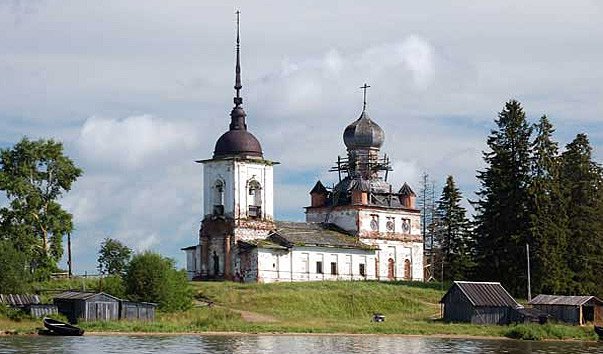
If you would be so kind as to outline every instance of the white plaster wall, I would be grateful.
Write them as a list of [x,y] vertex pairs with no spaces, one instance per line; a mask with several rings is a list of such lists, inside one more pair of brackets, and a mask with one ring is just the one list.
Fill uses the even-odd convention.
[[[375,258],[373,250],[344,249],[320,247],[294,247],[291,252],[277,250],[263,249],[258,249],[258,273],[260,282],[299,281],[342,280],[368,280],[375,279]],[[323,273],[317,273],[316,261],[323,261]],[[337,266],[337,274],[331,274],[331,262],[335,262]],[[360,263],[365,264],[365,276],[360,275]]]
[[268,237],[271,231],[269,230],[258,229],[243,227],[237,227],[234,229],[235,239],[237,241],[242,240],[246,241],[258,239],[262,239]]
[[234,202],[235,198],[234,167],[234,160],[211,160],[203,163],[203,215],[207,216],[213,213],[213,189],[215,182],[219,179],[223,180],[225,184],[224,197],[224,211],[226,216],[234,217]]
[[424,274],[423,269],[423,244],[419,242],[407,242],[391,240],[371,239],[360,239],[364,243],[377,246],[380,249],[375,253],[379,262],[379,273],[377,278],[380,280],[388,280],[388,261],[391,257],[395,262],[395,280],[404,280],[404,262],[407,258],[411,263],[411,280],[418,281],[423,281]]
[[216,181],[221,178],[225,183],[224,205],[225,215],[234,218],[247,218],[248,205],[251,203],[247,188],[249,180],[254,179],[259,182],[262,188],[262,216],[269,220],[273,220],[274,210],[274,206],[273,201],[274,197],[273,182],[273,166],[267,164],[261,161],[256,162],[247,160],[212,160],[204,162],[203,195],[204,215],[210,215],[213,211],[213,189]]
[[379,227],[378,231],[383,232],[387,232],[386,225],[388,217],[392,217],[394,219],[395,227],[395,233],[403,233],[402,230],[403,219],[409,219],[411,224],[410,235],[414,235],[421,236],[420,217],[420,213],[414,213],[403,210],[399,210],[393,209],[389,210],[373,209],[364,209],[359,212],[360,216],[359,220],[358,231],[371,232],[373,231],[370,224],[373,215],[377,215],[379,220]]
[[194,276],[200,272],[200,246],[197,245],[195,249],[189,249],[185,250],[186,258],[186,270],[188,279],[191,280]]

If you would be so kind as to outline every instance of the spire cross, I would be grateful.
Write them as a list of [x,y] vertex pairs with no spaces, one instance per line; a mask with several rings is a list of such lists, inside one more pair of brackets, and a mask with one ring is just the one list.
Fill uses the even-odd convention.
[[363,89],[363,112],[366,108],[366,107],[367,101],[366,103],[367,88],[368,88],[372,87],[370,86],[365,83],[364,84],[364,85],[359,88]]
[[240,96],[240,91],[242,87],[241,80],[240,56],[240,11],[238,10],[236,11],[237,19],[237,27],[236,50],[236,57],[235,80],[235,85],[234,87],[236,91],[236,96],[234,100],[235,105],[238,106],[242,103],[242,99]]

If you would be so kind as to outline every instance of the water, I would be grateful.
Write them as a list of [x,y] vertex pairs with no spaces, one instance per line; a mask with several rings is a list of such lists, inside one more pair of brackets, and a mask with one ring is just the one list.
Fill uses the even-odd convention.
[[463,339],[446,339],[415,337],[377,336],[347,336],[343,335],[321,336],[285,335],[281,336],[261,335],[249,335],[241,336],[231,335],[217,336],[195,335],[173,336],[90,336],[79,337],[10,336],[0,337],[0,353],[160,353],[164,354],[177,353],[200,353],[213,354],[224,353],[251,354],[284,353],[307,354],[352,353],[412,353],[417,354],[462,353],[478,354],[493,353],[523,354],[528,353],[555,353],[564,354],[603,353],[603,343],[563,342],[536,342],[505,340]]

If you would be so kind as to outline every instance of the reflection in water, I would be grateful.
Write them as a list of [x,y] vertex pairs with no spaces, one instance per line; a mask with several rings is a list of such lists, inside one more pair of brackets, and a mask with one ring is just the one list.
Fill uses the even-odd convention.
[[230,335],[220,336],[187,335],[183,336],[105,336],[59,337],[26,336],[0,337],[0,353],[159,353],[163,354],[176,353],[196,353],[217,354],[228,353],[245,354],[292,353],[299,354],[358,353],[385,353],[389,354],[400,353],[433,354],[444,353],[496,354],[556,353],[563,354],[603,353],[603,343],[557,342],[536,342],[505,340],[445,339],[418,337],[372,336],[315,336],[293,335],[282,336],[260,335]]

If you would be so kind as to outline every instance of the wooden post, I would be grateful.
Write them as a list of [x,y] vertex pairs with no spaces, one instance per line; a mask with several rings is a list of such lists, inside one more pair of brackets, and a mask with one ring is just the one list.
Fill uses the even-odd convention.
[[69,234],[68,232],[67,237],[68,245],[67,243],[68,258],[67,262],[68,266],[68,277],[71,278],[72,278],[72,260],[71,245],[71,241],[70,232]]

